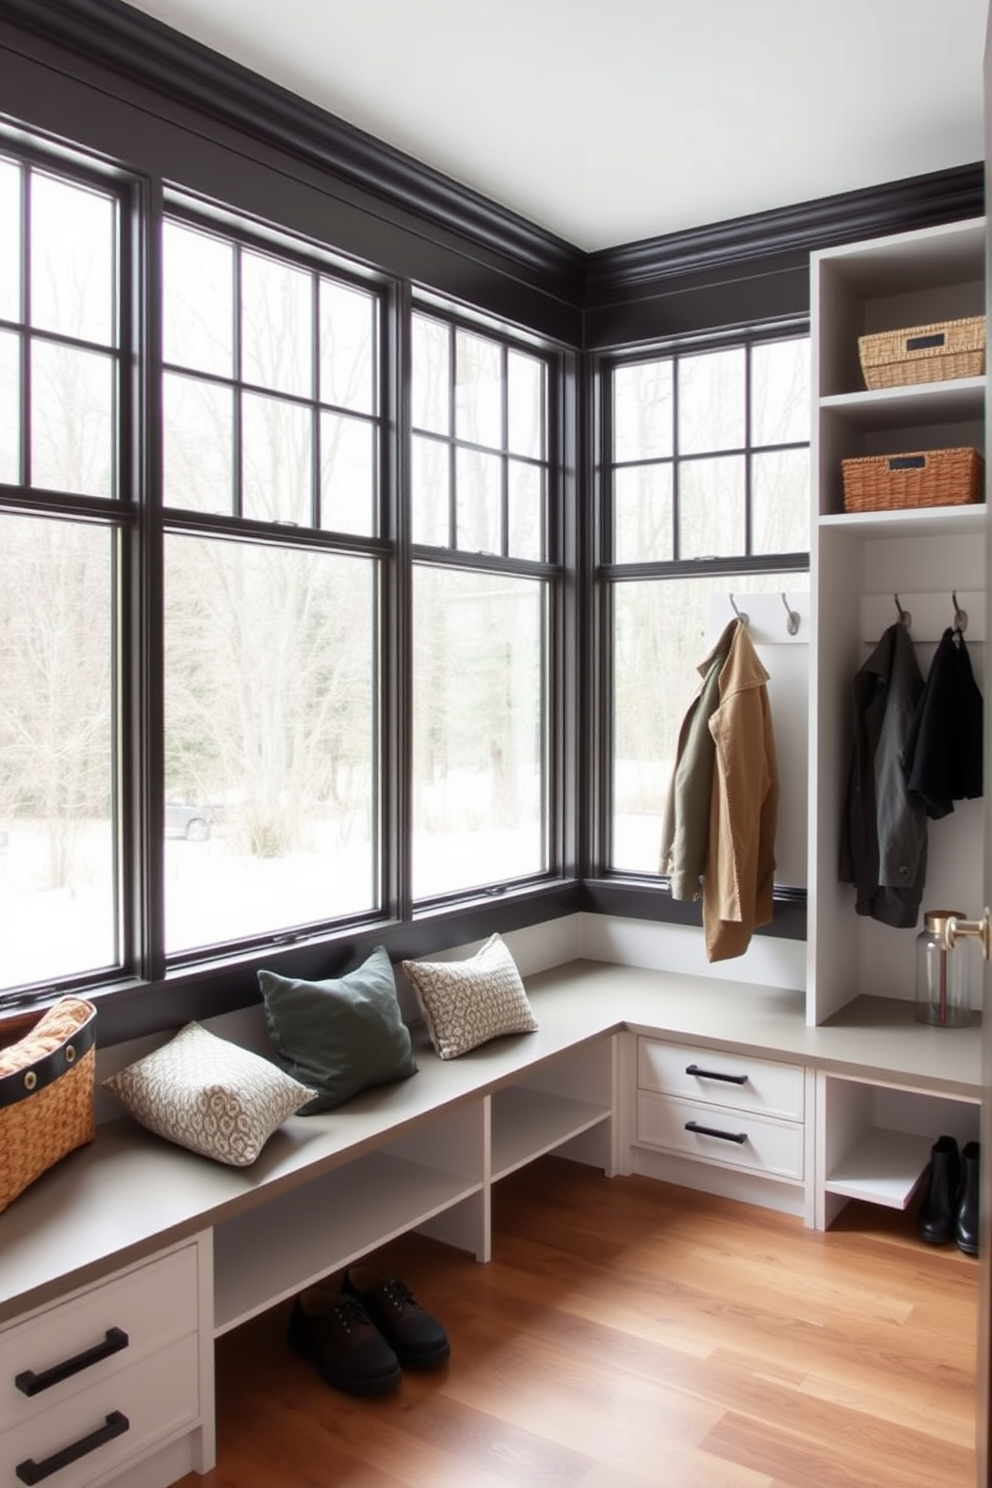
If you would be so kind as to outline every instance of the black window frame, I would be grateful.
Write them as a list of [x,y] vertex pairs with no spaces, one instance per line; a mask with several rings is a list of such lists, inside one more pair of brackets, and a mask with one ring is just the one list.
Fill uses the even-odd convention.
[[[449,451],[449,543],[443,546],[413,542],[411,498],[404,502],[411,577],[415,568],[452,569],[475,574],[501,574],[542,582],[545,587],[544,623],[545,691],[543,755],[545,776],[543,837],[547,860],[543,870],[462,890],[414,897],[412,890],[412,820],[404,857],[405,876],[411,887],[406,911],[411,919],[430,917],[461,904],[516,898],[575,879],[574,856],[571,874],[565,869],[566,843],[574,833],[574,823],[566,822],[563,750],[569,694],[565,679],[566,633],[566,551],[572,526],[566,518],[563,433],[567,355],[565,350],[488,315],[416,288],[411,297],[410,336],[413,316],[418,314],[447,326],[449,351],[449,425],[447,434],[419,429],[409,417],[407,449],[411,462],[413,437],[428,437]],[[545,488],[543,521],[544,555],[540,560],[509,556],[507,512],[508,466],[516,457],[508,447],[507,392],[507,355],[516,349],[544,363],[544,457],[527,462],[543,467]],[[455,403],[456,373],[455,349],[458,331],[488,339],[500,347],[502,376],[501,403],[502,438],[500,449],[464,439],[458,435]],[[456,546],[457,456],[459,449],[481,450],[501,460],[501,553],[477,552]],[[413,645],[412,611],[408,639]],[[413,708],[411,671],[410,717]]]
[[[488,923],[498,902],[500,923],[528,923],[544,913],[528,907],[534,897],[549,903],[575,885],[576,865],[564,872],[565,843],[575,838],[561,766],[565,709],[575,705],[563,675],[568,655],[563,574],[565,380],[575,369],[572,349],[388,273],[286,226],[257,220],[234,204],[213,201],[169,182],[110,166],[82,146],[49,148],[42,137],[0,127],[0,155],[117,194],[120,214],[119,481],[114,499],[49,494],[44,508],[52,514],[114,526],[120,535],[118,584],[120,753],[116,789],[118,961],[100,971],[0,991],[0,1013],[70,991],[98,997],[102,1008],[116,1007],[115,1027],[148,1026],[139,999],[157,993],[155,1019],[202,1009],[203,978],[215,980],[219,1005],[243,1003],[251,967],[296,953],[307,971],[317,957],[384,941],[415,954],[418,944],[449,943],[444,925]],[[165,795],[163,676],[165,542],[176,534],[254,541],[367,556],[378,566],[379,780],[376,793],[379,902],[374,910],[172,954],[166,951],[162,836]],[[165,506],[162,469],[164,373],[192,370],[164,361],[161,324],[162,226],[167,218],[371,293],[378,298],[376,407],[378,478],[376,532],[366,537],[315,527],[298,529],[249,517]],[[537,875],[414,901],[410,883],[411,579],[414,563],[523,576],[546,585],[546,866]],[[503,365],[513,349],[537,358],[545,365],[545,556],[540,561],[412,546],[410,528],[410,337],[413,309],[499,343]],[[0,510],[37,515],[38,501],[25,486],[0,486]],[[503,448],[503,504],[510,453]],[[225,385],[239,389],[239,367]]]
[[[591,557],[596,699],[587,739],[595,788],[587,880],[591,901],[604,912],[626,904],[630,913],[650,913],[653,918],[681,923],[701,924],[699,907],[672,900],[667,874],[638,872],[613,865],[614,764],[614,598],[619,584],[726,575],[810,573],[810,551],[755,555],[750,551],[752,534],[751,510],[752,464],[750,367],[752,348],[773,342],[810,337],[809,317],[788,316],[756,326],[738,326],[699,336],[669,338],[600,354],[593,358],[593,456],[596,515]],[[742,455],[745,469],[744,524],[747,552],[709,557],[619,561],[613,559],[613,471],[654,462],[613,460],[613,374],[619,368],[745,346],[745,445],[739,449],[679,454],[678,444],[677,390],[673,412],[673,453],[656,461],[673,465],[673,548],[678,553],[678,464],[715,455]],[[806,889],[776,884],[774,898],[786,906],[798,907],[804,921]],[[796,918],[787,913],[778,926],[765,933],[794,935]],[[810,447],[807,440],[777,445],[758,445],[757,451]]]

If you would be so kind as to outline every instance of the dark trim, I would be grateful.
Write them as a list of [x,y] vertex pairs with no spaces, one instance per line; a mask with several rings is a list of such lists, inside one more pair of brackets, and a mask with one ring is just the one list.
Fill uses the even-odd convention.
[[[588,912],[657,922],[702,927],[702,903],[677,901],[672,899],[666,883],[615,879],[587,879],[583,885],[583,909]],[[807,933],[807,900],[805,892],[796,890],[775,891],[773,906],[773,921],[755,931],[756,935],[765,937],[804,940]]]
[[984,212],[984,166],[976,163],[749,215],[593,253],[587,259],[586,308],[601,307],[621,292],[672,279],[731,269],[738,275],[743,265],[773,259],[805,257],[818,248],[979,216]]
[[99,1009],[98,1043],[103,1046],[181,1027],[185,1022],[218,1016],[261,1001],[256,971],[263,967],[290,977],[313,980],[339,976],[362,962],[375,946],[385,946],[394,964],[479,940],[497,931],[504,933],[576,913],[584,907],[580,884],[559,882],[547,888],[476,901],[434,915],[424,914],[404,923],[390,922],[315,939],[308,943],[253,950],[249,955],[182,971],[161,981],[84,992]]
[[562,239],[208,47],[133,8],[108,0],[3,0],[4,19],[89,61],[108,68],[226,125],[337,176],[416,216],[515,262],[538,279],[553,280],[556,292],[574,303],[581,297],[586,254]]

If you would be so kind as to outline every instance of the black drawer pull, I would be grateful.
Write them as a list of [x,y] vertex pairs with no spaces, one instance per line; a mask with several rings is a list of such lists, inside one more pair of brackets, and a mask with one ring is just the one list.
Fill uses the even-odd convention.
[[747,1133],[735,1133],[704,1126],[691,1120],[685,1123],[685,1130],[738,1144],[744,1144],[747,1140]]
[[36,1484],[128,1431],[130,1426],[128,1418],[118,1410],[106,1415],[105,1424],[89,1435],[64,1448],[41,1461],[28,1459],[16,1465],[15,1472],[20,1482],[29,1485]]
[[743,1086],[748,1082],[747,1074],[737,1075],[713,1071],[701,1068],[694,1064],[690,1064],[685,1070],[686,1074],[705,1079],[710,1079]]
[[97,1345],[38,1373],[31,1370],[22,1371],[15,1376],[14,1385],[20,1392],[30,1397],[50,1388],[127,1347],[129,1342],[128,1334],[118,1327],[112,1327],[106,1331],[105,1340]]
[[906,351],[942,347],[946,344],[946,333],[942,332],[927,334],[906,338],[905,345]]

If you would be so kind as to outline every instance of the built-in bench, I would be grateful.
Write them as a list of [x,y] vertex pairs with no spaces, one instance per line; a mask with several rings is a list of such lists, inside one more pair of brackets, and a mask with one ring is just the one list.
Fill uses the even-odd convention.
[[[977,1030],[926,1030],[913,1022],[910,1004],[863,998],[826,1026],[807,1027],[801,993],[583,960],[525,978],[540,1027],[444,1063],[418,1038],[416,1076],[371,1091],[319,1117],[290,1117],[249,1169],[228,1168],[168,1144],[125,1118],[101,1123],[96,1140],[47,1173],[0,1217],[0,1351],[9,1365],[0,1408],[16,1463],[40,1460],[36,1436],[73,1441],[88,1421],[129,1414],[113,1403],[136,1362],[151,1376],[132,1404],[128,1430],[66,1469],[58,1484],[127,1482],[129,1488],[158,1488],[213,1461],[212,1348],[215,1337],[412,1227],[489,1259],[491,1187],[505,1175],[552,1150],[614,1172],[641,1172],[777,1204],[822,1225],[852,1195],[905,1204],[939,1130],[977,1131],[981,1055]],[[44,1369],[115,1331],[128,1334],[128,1344],[30,1400],[9,1384],[15,1374]],[[248,1045],[267,1047],[258,1006],[230,1024]],[[187,1375],[187,1392],[175,1402],[157,1378]],[[166,1402],[164,1415],[148,1406],[158,1392]]]

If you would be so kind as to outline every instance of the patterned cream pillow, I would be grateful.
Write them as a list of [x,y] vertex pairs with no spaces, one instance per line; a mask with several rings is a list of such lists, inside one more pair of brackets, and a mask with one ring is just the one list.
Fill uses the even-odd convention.
[[156,1134],[197,1153],[230,1165],[245,1166],[255,1161],[271,1133],[316,1092],[291,1077],[268,1060],[206,1030],[194,1021],[182,1028],[168,1043],[102,1081],[137,1121]]
[[450,962],[402,961],[402,967],[414,988],[434,1046],[441,1059],[452,1059],[499,1036],[536,1030],[538,1025],[517,968],[500,935],[494,933],[471,958]]

